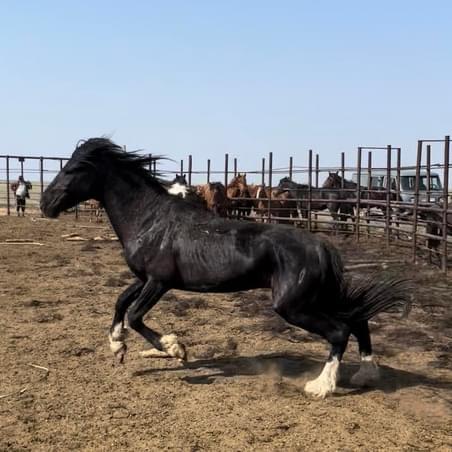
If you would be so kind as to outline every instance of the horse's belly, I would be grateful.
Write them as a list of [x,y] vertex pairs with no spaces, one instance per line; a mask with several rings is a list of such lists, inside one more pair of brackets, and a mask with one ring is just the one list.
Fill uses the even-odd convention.
[[183,285],[185,290],[212,292],[230,292],[260,288],[270,287],[270,277],[268,271],[258,262],[253,265],[247,265],[242,262],[236,262],[229,265],[215,265],[208,267],[200,266],[197,268],[193,266],[188,269],[184,272],[181,272]]

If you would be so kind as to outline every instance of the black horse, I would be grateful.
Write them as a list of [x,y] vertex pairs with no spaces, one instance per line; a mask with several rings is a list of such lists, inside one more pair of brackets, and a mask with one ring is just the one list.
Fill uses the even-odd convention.
[[[371,187],[370,192],[367,187],[361,186],[360,193],[361,203],[369,207],[377,207],[385,217],[386,215],[387,189],[381,187]],[[330,172],[328,177],[324,182],[323,187],[329,189],[336,189],[341,191],[346,199],[351,199],[356,200],[357,196],[357,183],[346,179],[339,176],[338,172]],[[390,201],[397,201],[397,194],[391,190],[390,195]],[[391,208],[390,214],[391,216],[392,209]]]
[[[346,198],[344,194],[334,189],[321,188],[311,187],[310,191],[312,195],[309,195],[309,185],[305,184],[299,184],[288,177],[284,177],[279,182],[277,189],[278,194],[285,192],[289,193],[292,199],[296,200],[298,215],[303,218],[307,218],[309,207],[313,211],[319,211],[327,209],[335,223],[339,220],[346,223],[347,218],[353,211],[351,204],[344,202]],[[311,202],[309,199],[311,196]]]
[[368,319],[398,304],[407,305],[409,285],[399,280],[370,280],[353,285],[344,281],[341,258],[333,246],[310,233],[285,226],[236,221],[219,218],[203,208],[167,193],[160,180],[146,169],[157,158],[129,153],[105,138],[92,138],[79,145],[68,162],[44,192],[40,207],[46,216],[52,217],[86,199],[93,198],[101,201],[123,248],[126,261],[138,279],[119,296],[109,336],[111,349],[121,363],[126,352],[124,320],[127,309],[129,325],[163,354],[181,359],[186,359],[185,349],[173,334],[163,336],[143,324],[143,316],[157,303],[164,293],[173,288],[198,292],[229,292],[260,288],[272,288],[273,309],[291,324],[323,336],[331,345],[330,355],[319,377],[307,383],[305,389],[307,393],[322,397],[334,391],[339,365],[351,333],[358,339],[362,365],[353,379],[355,383],[365,383],[376,376],[377,368],[372,358]]
[[182,198],[188,202],[196,203],[202,206],[207,209],[207,205],[203,197],[198,194],[195,189],[189,186],[187,182],[185,174],[176,174],[176,175],[172,182],[169,183],[165,181],[162,185],[167,190],[169,194]]

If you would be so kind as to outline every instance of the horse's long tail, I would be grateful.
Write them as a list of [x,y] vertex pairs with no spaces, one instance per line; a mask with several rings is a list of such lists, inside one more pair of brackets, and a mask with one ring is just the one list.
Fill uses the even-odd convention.
[[353,282],[344,282],[341,290],[342,294],[338,309],[335,313],[335,317],[345,320],[358,321],[368,320],[380,312],[389,310],[394,307],[402,307],[404,316],[408,315],[411,305],[413,289],[412,285],[408,280],[389,278],[381,279],[381,276],[375,275],[362,280]]

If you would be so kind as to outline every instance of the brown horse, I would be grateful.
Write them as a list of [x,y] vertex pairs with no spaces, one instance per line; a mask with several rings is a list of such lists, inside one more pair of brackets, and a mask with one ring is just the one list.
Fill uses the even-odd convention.
[[270,217],[274,218],[277,223],[287,223],[289,218],[293,215],[297,216],[296,205],[287,192],[280,193],[275,189],[271,190],[271,199],[270,196],[270,190],[264,185],[250,185],[248,187],[250,195],[252,199],[253,209],[257,217],[260,217],[263,222],[267,222],[269,212],[270,210]]
[[205,201],[207,208],[213,212],[217,215],[221,217],[227,217],[229,201],[227,197],[226,190],[223,184],[219,182],[210,182],[204,185],[197,185],[196,190],[197,195],[201,197]]
[[239,219],[245,216],[249,216],[253,207],[253,201],[250,194],[246,179],[246,174],[239,174],[233,178],[230,182],[227,187],[227,196],[229,200],[229,213]]

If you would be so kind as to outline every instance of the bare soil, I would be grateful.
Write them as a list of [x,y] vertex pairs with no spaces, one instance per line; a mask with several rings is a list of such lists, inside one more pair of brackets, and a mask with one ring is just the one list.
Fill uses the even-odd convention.
[[[356,245],[353,240],[337,241],[346,262],[388,260],[388,267],[378,271],[412,277],[415,283],[415,305],[407,320],[396,314],[381,314],[371,322],[375,351],[381,365],[382,379],[375,388],[363,390],[349,385],[350,376],[357,370],[358,358],[356,343],[351,341],[342,369],[338,393],[324,400],[314,400],[303,395],[303,384],[321,371],[328,351],[324,340],[283,323],[272,311],[269,290],[223,295],[204,295],[172,291],[147,315],[147,322],[163,333],[176,333],[189,350],[189,362],[184,366],[169,359],[142,359],[137,352],[147,347],[142,338],[131,332],[126,362],[122,366],[115,363],[108,346],[107,336],[117,295],[132,281],[117,241],[108,240],[111,232],[107,225],[73,221],[73,217],[52,221],[36,218],[0,217],[0,328],[1,334],[0,407],[0,450],[17,451],[110,450],[255,451],[304,450],[452,450],[452,339],[451,279],[426,264],[413,266],[406,251],[394,247],[387,250],[380,239]],[[42,244],[5,244],[6,239],[29,239]],[[88,240],[68,241],[60,236],[73,232]],[[98,235],[107,240],[91,240]]]

